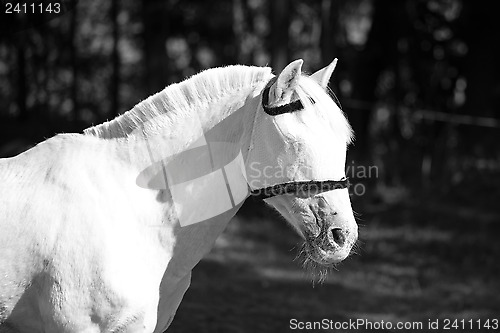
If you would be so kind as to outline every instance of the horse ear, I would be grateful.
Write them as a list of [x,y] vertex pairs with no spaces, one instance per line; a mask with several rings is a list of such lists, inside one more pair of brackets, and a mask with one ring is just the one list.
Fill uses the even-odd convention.
[[320,70],[319,70],[310,76],[315,81],[326,90],[329,82],[338,60],[339,59],[335,58],[332,63]]
[[301,70],[303,62],[302,58],[292,62],[285,67],[279,75],[276,81],[273,86],[270,90],[270,99],[269,104],[282,104],[289,103],[293,92],[298,84],[298,81],[301,75]]

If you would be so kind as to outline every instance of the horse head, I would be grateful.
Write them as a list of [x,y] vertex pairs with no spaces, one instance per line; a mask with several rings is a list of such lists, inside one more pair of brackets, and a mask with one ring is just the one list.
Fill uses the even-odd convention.
[[[310,181],[321,184],[322,181],[345,178],[346,149],[352,138],[352,131],[343,113],[328,93],[327,85],[336,64],[336,60],[326,67],[310,76],[301,74],[302,60],[296,60],[288,65],[277,77],[273,78],[263,90],[261,96],[262,102],[254,121],[251,144],[247,162],[247,174],[250,187],[255,194],[262,188],[276,187],[280,184],[303,183]],[[304,189],[299,187],[294,193],[287,193],[266,197],[265,202],[273,207],[282,215],[304,240],[305,261],[328,267],[340,262],[348,256],[357,239],[358,233],[346,185],[338,189],[324,191],[316,187]]]

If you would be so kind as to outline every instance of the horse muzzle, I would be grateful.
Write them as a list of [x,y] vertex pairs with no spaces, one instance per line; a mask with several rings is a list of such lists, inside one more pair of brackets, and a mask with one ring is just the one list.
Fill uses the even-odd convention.
[[308,234],[306,231],[306,240],[305,249],[308,257],[319,264],[327,266],[336,264],[347,258],[357,240],[358,234],[356,226],[350,227],[342,224],[338,225],[334,222],[324,221],[321,223],[317,221],[318,226],[320,226],[320,232],[316,235]]

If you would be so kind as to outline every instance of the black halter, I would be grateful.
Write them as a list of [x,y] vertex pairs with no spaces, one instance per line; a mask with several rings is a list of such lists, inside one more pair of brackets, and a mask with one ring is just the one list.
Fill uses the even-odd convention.
[[[263,109],[268,115],[272,116],[276,116],[281,114],[294,112],[300,110],[304,108],[304,106],[300,99],[299,99],[288,104],[273,107],[269,106],[269,94],[271,86],[275,83],[278,77],[273,77],[268,83],[262,94],[262,105]],[[313,104],[316,102],[312,99],[310,99]]]
[[[262,96],[262,105],[263,109],[268,115],[273,116],[279,115],[281,114],[288,113],[300,110],[304,108],[304,106],[300,99],[285,105],[277,106],[273,107],[269,106],[269,94],[271,86],[275,83],[278,77],[273,77],[268,83],[263,91]],[[329,90],[330,95],[339,108],[342,110],[342,107],[337,97],[333,91]],[[309,97],[312,104],[315,104],[315,100]]]
[[[344,189],[350,187],[349,179],[344,177],[340,180],[308,181],[300,181],[283,183],[251,191],[251,195],[260,199],[264,199],[280,195],[289,194],[297,194],[301,193],[309,195],[312,193],[316,194],[337,189]],[[269,115],[274,116],[303,109],[304,107],[301,101],[297,100],[289,104],[273,107],[269,107],[269,94],[270,88],[277,79],[276,77],[271,79],[262,93],[262,106],[264,111]],[[335,101],[340,108],[340,104],[335,95]],[[311,101],[314,105],[315,102],[312,98]]]

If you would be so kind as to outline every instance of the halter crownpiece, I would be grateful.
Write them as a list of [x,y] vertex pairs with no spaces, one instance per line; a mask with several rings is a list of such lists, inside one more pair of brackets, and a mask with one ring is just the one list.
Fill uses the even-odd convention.
[[[268,83],[262,94],[262,105],[263,109],[268,115],[275,116],[286,113],[294,112],[300,110],[304,108],[304,106],[300,99],[297,100],[288,104],[273,107],[269,105],[269,94],[271,86],[275,83],[278,77],[273,77]],[[310,97],[311,103],[315,104],[315,101]]]
[[[273,107],[269,105],[269,95],[271,87],[277,79],[277,77],[273,77],[268,83],[262,93],[262,105],[263,109],[267,114],[271,116],[275,116],[286,113],[289,113],[301,110],[305,107],[304,106],[300,99],[299,99],[288,104]],[[337,97],[333,91],[329,90],[329,93],[333,100],[342,111],[342,107]],[[315,104],[315,100],[310,97],[309,98],[312,104]]]
[[276,196],[280,195],[289,194],[297,194],[301,192],[314,192],[316,194],[337,189],[344,189],[349,187],[350,183],[348,179],[344,177],[340,180],[308,181],[301,181],[284,183],[278,184],[264,188],[253,190],[251,191],[251,195],[260,199],[265,199]]

